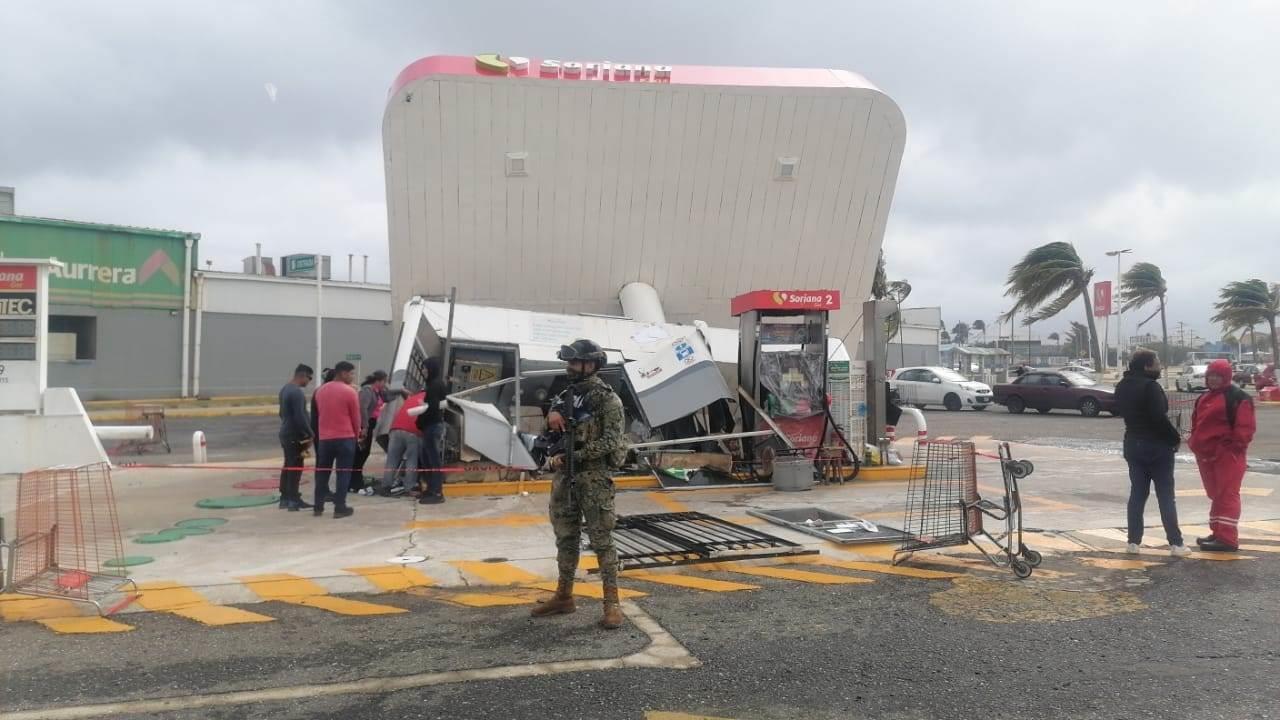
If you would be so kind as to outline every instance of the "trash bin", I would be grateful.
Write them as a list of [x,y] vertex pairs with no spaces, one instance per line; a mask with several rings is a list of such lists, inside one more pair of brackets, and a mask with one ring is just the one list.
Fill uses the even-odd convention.
[[789,492],[810,490],[814,483],[814,462],[805,456],[774,459],[773,467],[772,484],[777,491]]

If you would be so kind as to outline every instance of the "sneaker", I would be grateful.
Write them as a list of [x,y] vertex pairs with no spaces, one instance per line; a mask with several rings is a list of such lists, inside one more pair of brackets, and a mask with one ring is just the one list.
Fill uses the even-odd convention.
[[1193,550],[1182,544],[1170,546],[1170,555],[1176,557],[1183,557],[1191,554]]
[[373,496],[375,492],[372,487],[364,487],[357,493],[362,496]]
[[388,492],[389,496],[397,497],[403,495],[407,492],[407,488],[402,484],[398,483],[390,488]]
[[419,504],[442,504],[446,501],[442,494],[424,494],[418,501]]
[[354,514],[354,510],[349,507],[345,507],[339,508],[335,507],[333,515],[334,519],[340,519],[352,516]]
[[1127,545],[1126,552],[1129,554],[1140,554],[1140,548],[1139,544],[1135,543],[1128,543]]

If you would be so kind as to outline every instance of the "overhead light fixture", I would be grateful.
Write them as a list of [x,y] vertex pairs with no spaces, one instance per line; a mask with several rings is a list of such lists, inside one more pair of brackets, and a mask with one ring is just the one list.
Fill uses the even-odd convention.
[[775,171],[775,179],[788,181],[795,179],[798,169],[799,158],[793,157],[778,157]]
[[509,177],[522,177],[528,175],[527,166],[528,152],[506,152],[506,175]]

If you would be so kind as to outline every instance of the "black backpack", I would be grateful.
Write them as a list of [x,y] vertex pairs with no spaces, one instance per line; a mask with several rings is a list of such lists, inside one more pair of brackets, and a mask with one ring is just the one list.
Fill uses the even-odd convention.
[[[1233,382],[1226,391],[1226,414],[1229,426],[1234,430],[1239,406],[1244,402],[1251,402],[1247,392]],[[1194,416],[1198,411],[1200,403],[1208,394],[1201,396],[1196,402],[1195,412],[1193,414],[1193,426],[1195,421]]]

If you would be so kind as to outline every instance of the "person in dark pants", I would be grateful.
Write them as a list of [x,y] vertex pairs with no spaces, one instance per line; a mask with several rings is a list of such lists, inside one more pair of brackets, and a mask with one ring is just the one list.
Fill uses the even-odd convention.
[[302,388],[311,383],[314,376],[313,368],[301,363],[296,367],[292,379],[279,391],[279,415],[281,422],[279,437],[283,451],[284,461],[280,476],[279,491],[279,508],[295,511],[313,506],[302,500],[299,489],[301,480],[304,448],[313,441],[313,435],[306,411],[306,401]]
[[[346,505],[351,472],[362,427],[357,391],[351,384],[355,367],[345,360],[334,367],[334,381],[327,383],[317,390],[312,402],[320,410],[316,434],[319,440],[317,450],[314,510],[316,516],[323,515],[325,499],[332,496],[335,518],[349,517],[354,511]],[[329,477],[336,462],[337,479],[335,491],[329,495]]]
[[1144,508],[1154,483],[1161,517],[1172,556],[1183,556],[1191,552],[1184,544],[1177,516],[1174,481],[1175,452],[1180,444],[1180,435],[1168,417],[1168,400],[1158,381],[1162,369],[1158,356],[1150,350],[1139,349],[1132,356],[1128,368],[1115,390],[1117,411],[1125,421],[1124,457],[1128,465],[1131,486],[1128,504],[1128,552],[1138,554],[1144,531]]
[[384,392],[387,378],[386,372],[379,370],[366,377],[358,392],[358,396],[363,424],[363,428],[357,444],[357,449],[351,479],[350,488],[351,492],[369,490],[360,494],[373,495],[373,482],[366,483],[364,475],[364,467],[371,452],[374,441],[374,431],[380,414],[385,402]]
[[421,504],[439,504],[445,502],[443,491],[444,473],[437,471],[444,466],[444,443],[446,432],[441,406],[448,392],[447,386],[441,377],[440,361],[435,356],[425,361],[426,379],[424,411],[417,416],[416,424],[422,433],[422,461],[420,465],[425,471],[426,487],[418,501]]

